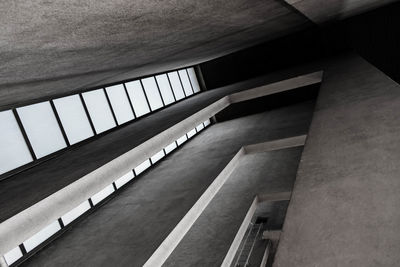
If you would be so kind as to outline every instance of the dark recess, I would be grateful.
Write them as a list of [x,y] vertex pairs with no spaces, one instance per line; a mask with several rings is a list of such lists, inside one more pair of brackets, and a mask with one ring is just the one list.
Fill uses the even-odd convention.
[[335,23],[321,27],[316,26],[300,32],[272,41],[265,43],[201,64],[201,68],[207,89],[212,89],[252,78],[286,68],[291,67],[322,58],[330,57],[348,51],[355,51],[398,83],[400,82],[400,3],[396,3]]
[[241,117],[263,112],[270,110],[279,108],[311,100],[314,101],[317,97],[320,88],[320,84],[311,85],[303,87],[284,92],[266,96],[238,103],[233,104],[228,107],[215,115],[217,121],[220,122],[230,120]]

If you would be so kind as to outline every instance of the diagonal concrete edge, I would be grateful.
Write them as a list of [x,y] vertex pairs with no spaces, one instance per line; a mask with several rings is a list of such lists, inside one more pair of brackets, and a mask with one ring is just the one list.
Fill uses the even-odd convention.
[[[232,173],[237,166],[240,160],[247,152],[247,147],[242,147],[211,184],[189,211],[182,219],[146,262],[143,266],[161,266],[166,260],[186,234],[194,223],[214,197],[229,178]],[[303,146],[307,137],[303,135],[294,137],[282,139],[256,144],[250,145],[251,149],[251,153],[259,153],[293,147]],[[275,197],[282,198],[287,198],[287,194],[283,194]]]
[[260,87],[243,91],[241,95],[237,96],[233,95],[224,97],[189,117],[170,128],[162,132],[122,155],[51,195],[3,222],[0,225],[0,255],[3,255],[71,210],[83,202],[144,161],[198,125],[216,114],[230,105],[234,100],[234,103],[255,98],[262,96],[293,89],[307,85],[321,83],[323,71],[319,71],[270,84]]

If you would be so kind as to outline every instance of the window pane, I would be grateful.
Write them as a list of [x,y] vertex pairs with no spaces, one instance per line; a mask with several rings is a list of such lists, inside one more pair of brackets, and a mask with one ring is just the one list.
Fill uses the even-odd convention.
[[16,120],[12,111],[11,110],[0,112],[0,174],[4,173],[11,170],[30,162],[33,160],[24,139]]
[[191,85],[187,74],[185,69],[183,70],[179,70],[178,72],[182,82],[186,95],[187,96],[192,95],[193,93]]
[[109,87],[106,88],[106,90],[109,98],[114,112],[118,123],[120,125],[133,119],[134,119],[134,115],[124,88],[122,84],[121,84]]
[[129,172],[121,177],[115,181],[116,187],[119,188],[121,187],[134,178],[134,175],[132,171]]
[[23,107],[17,109],[23,125],[37,158],[40,158],[54,152],[66,147],[66,144],[53,111],[49,102],[44,102]]
[[197,130],[193,129],[192,130],[187,133],[189,134],[187,134],[189,138],[193,137],[196,133],[196,131]]
[[204,125],[203,124],[199,124],[196,128],[197,132],[198,132],[204,129]]
[[192,67],[187,69],[191,83],[193,87],[193,89],[195,93],[200,92],[200,86],[198,82],[196,74],[194,68]]
[[151,160],[153,164],[157,162],[164,157],[164,151],[162,150],[160,151],[151,157]]
[[151,164],[149,160],[148,159],[139,165],[134,169],[136,174],[137,175],[138,175],[144,171],[151,166]]
[[162,97],[164,101],[165,105],[171,104],[171,103],[175,102],[175,101],[170,84],[168,78],[166,74],[156,75],[156,79],[160,89]]
[[184,135],[177,140],[178,146],[184,143],[185,141],[186,143],[187,137],[188,136]]
[[135,111],[136,116],[139,117],[150,112],[146,99],[141,86],[140,81],[133,81],[125,84],[127,88],[128,92],[130,98]]
[[177,72],[175,71],[176,72],[172,72],[168,73],[168,76],[171,82],[172,88],[176,98],[176,100],[179,100],[185,98],[185,97],[181,83]]
[[59,225],[58,221],[56,221],[51,224],[24,242],[23,243],[28,253],[30,251],[61,229],[60,225]]
[[90,209],[90,205],[88,201],[87,200],[81,204],[64,215],[61,218],[65,226],[72,222],[73,221],[88,210]]
[[210,122],[211,123],[209,119],[207,119],[204,123],[204,124],[206,128],[209,124],[210,126]]
[[79,95],[74,95],[53,100],[55,106],[68,139],[70,144],[74,144],[90,137],[94,135]]
[[177,146],[175,142],[172,143],[165,148],[166,155],[167,154],[168,154],[174,150]]
[[148,78],[142,79],[142,82],[152,111],[153,111],[162,107],[163,107],[163,103],[154,77],[150,77]]
[[96,132],[99,133],[103,132],[116,126],[115,122],[113,117],[103,89],[99,89],[93,91],[87,92],[82,94],[87,107],[91,118],[95,128]]
[[16,247],[10,251],[4,254],[4,257],[8,265],[10,265],[17,261],[17,260],[23,256],[23,255],[19,247],[18,246]]
[[94,205],[98,204],[101,201],[114,192],[114,188],[112,184],[106,187],[102,190],[91,197],[91,199]]

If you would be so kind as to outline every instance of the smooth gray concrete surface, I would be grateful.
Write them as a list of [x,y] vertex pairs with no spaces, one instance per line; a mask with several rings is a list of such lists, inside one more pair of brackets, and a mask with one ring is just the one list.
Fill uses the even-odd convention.
[[274,267],[342,266],[346,267],[399,266],[400,258],[400,211],[398,207],[400,202],[400,141],[399,137],[400,127],[399,109],[400,105],[400,86],[374,67],[359,57],[353,56],[326,64],[324,78],[307,141],[305,146],[275,261]]
[[131,1],[127,0],[111,1],[77,0],[47,1],[43,0],[23,1],[6,0],[0,2],[2,32],[0,42],[0,59],[2,63],[0,69],[0,109],[10,105],[20,105],[33,100],[72,92],[86,88],[123,80],[189,65],[200,63],[258,43],[282,36],[311,25],[309,21],[277,0],[229,0],[197,1],[193,0],[177,1],[172,0],[164,1]]
[[[245,155],[227,181],[201,215],[165,263],[164,266],[220,266],[224,259],[238,230],[252,203],[255,195],[291,191],[296,175],[298,165],[303,147],[297,147],[249,155]],[[279,209],[279,202],[270,202],[269,213],[266,208],[265,216],[269,216],[273,214],[274,210]]]
[[244,145],[289,137],[303,134],[307,132],[314,106],[312,101],[301,104],[234,120],[212,126],[186,144],[172,155],[163,160],[159,165],[137,180],[105,205],[68,231],[57,240],[25,263],[30,266],[59,266],[63,265],[74,266],[140,266],[144,263],[187,212],[238,150]]

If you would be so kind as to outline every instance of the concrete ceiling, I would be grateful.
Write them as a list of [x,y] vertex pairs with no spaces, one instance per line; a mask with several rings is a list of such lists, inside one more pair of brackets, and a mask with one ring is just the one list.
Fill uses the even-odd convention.
[[[0,110],[48,98],[72,93],[78,90],[199,63],[212,59],[255,44],[285,35],[312,25],[307,17],[309,9],[304,10],[297,7],[304,3],[309,2],[318,6],[316,2],[326,2],[314,0],[250,0],[156,0],[61,0],[57,1],[41,0],[18,1],[6,0],[0,2],[1,17],[0,50]],[[370,0],[356,1],[351,2],[380,3],[388,0]],[[298,13],[294,8],[306,14]],[[339,0],[329,2],[344,2]]]

